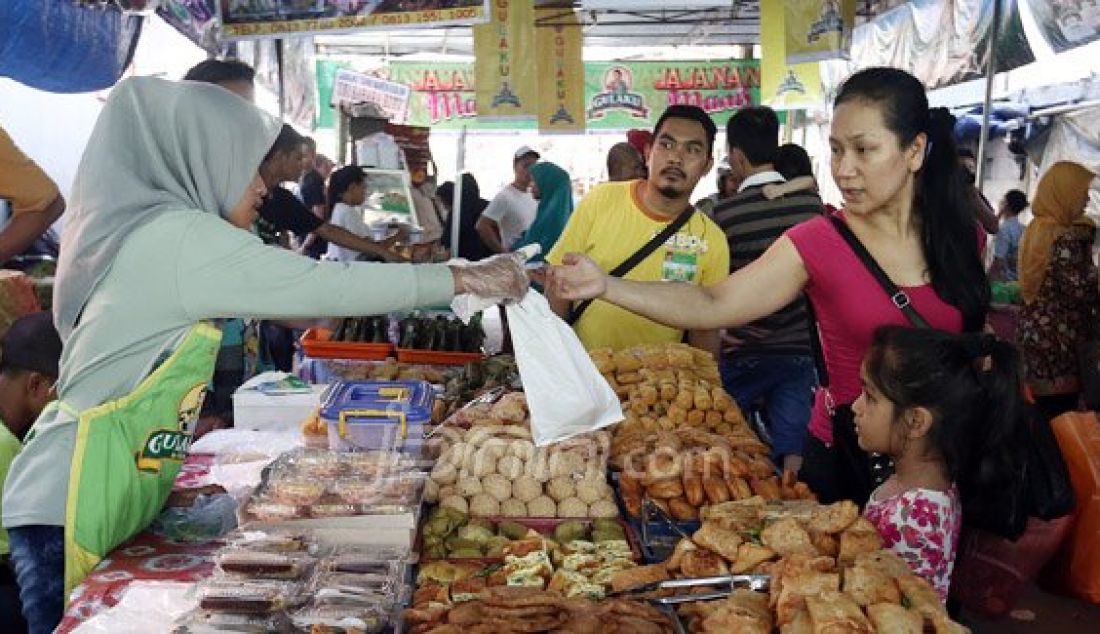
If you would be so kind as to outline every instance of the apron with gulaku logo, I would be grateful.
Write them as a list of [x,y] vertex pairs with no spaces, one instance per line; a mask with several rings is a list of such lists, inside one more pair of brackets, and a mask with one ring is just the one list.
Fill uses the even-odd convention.
[[[201,322],[192,328],[174,352],[127,396],[78,413],[77,435],[71,468],[66,507],[65,540],[65,593],[66,597],[111,550],[148,526],[163,508],[190,444],[192,429],[201,409],[206,387],[212,376],[221,338],[221,331]],[[57,407],[68,408],[63,402]]]

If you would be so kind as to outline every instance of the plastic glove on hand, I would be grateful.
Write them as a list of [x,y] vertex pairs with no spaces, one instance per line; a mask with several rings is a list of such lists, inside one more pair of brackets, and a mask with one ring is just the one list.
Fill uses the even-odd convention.
[[529,287],[529,281],[523,264],[525,260],[523,255],[515,253],[494,256],[477,262],[463,264],[453,268],[459,280],[459,286],[457,293],[471,294],[479,297],[490,298],[500,298],[506,302],[519,302],[526,294]]
[[607,291],[607,275],[592,259],[584,255],[571,253],[564,256],[562,265],[551,268],[548,277],[550,284],[551,294],[557,297],[571,301],[579,301],[598,298]]

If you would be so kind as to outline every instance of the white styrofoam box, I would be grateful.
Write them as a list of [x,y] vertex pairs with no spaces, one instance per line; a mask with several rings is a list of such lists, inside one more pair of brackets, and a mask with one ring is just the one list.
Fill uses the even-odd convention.
[[299,425],[319,408],[323,394],[328,387],[327,385],[313,385],[311,392],[272,395],[253,390],[239,390],[233,395],[234,413],[234,426],[238,429],[249,429],[262,431],[292,428]]

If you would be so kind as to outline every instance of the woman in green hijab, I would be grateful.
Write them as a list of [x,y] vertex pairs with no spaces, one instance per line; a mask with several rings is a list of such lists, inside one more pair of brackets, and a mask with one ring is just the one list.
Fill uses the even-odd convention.
[[530,244],[539,244],[542,252],[537,259],[541,260],[551,249],[558,240],[566,225],[573,210],[572,188],[569,174],[558,165],[548,162],[540,162],[529,168],[532,179],[532,194],[538,201],[536,218],[515,247],[517,249]]

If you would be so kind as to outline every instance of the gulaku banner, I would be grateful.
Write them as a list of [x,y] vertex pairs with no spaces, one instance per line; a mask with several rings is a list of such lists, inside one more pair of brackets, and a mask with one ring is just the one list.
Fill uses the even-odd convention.
[[1100,39],[1100,0],[1075,0],[1071,1],[1033,0],[1024,0],[1045,37],[1053,49],[1057,53]]
[[584,106],[585,70],[582,56],[583,38],[581,26],[571,9],[538,9],[536,13],[536,45],[538,77],[538,126],[541,133],[583,133],[586,126]]
[[800,109],[817,109],[823,106],[820,74],[818,62],[790,64],[786,49],[785,11],[783,0],[761,0],[760,6],[761,20],[760,28],[762,49],[761,72],[761,104],[777,110]]
[[[585,90],[582,112],[588,130],[624,130],[634,128],[652,128],[665,108],[674,104],[696,105],[704,109],[720,127],[724,125],[732,114],[741,108],[761,103],[761,73],[759,59],[722,61],[588,62],[584,64]],[[376,74],[391,81],[408,85],[411,91],[406,120],[407,125],[428,126],[435,130],[487,130],[536,129],[537,119],[485,119],[478,116],[474,64],[458,62],[412,62],[394,61]],[[316,66],[321,111],[317,127],[331,127],[333,119],[329,105],[336,73],[343,63],[320,59]]]
[[538,94],[535,52],[535,21],[533,3],[528,0],[494,0],[489,24],[474,26],[475,70],[477,98],[477,117],[491,119],[536,118]]
[[490,0],[423,0],[416,2],[381,2],[369,0],[218,0],[221,29],[220,38],[224,41],[277,38],[287,35],[298,35],[374,29],[427,28],[485,23],[488,19]]
[[786,0],[784,6],[785,47],[787,64],[795,64],[847,57],[855,18],[856,0]]

